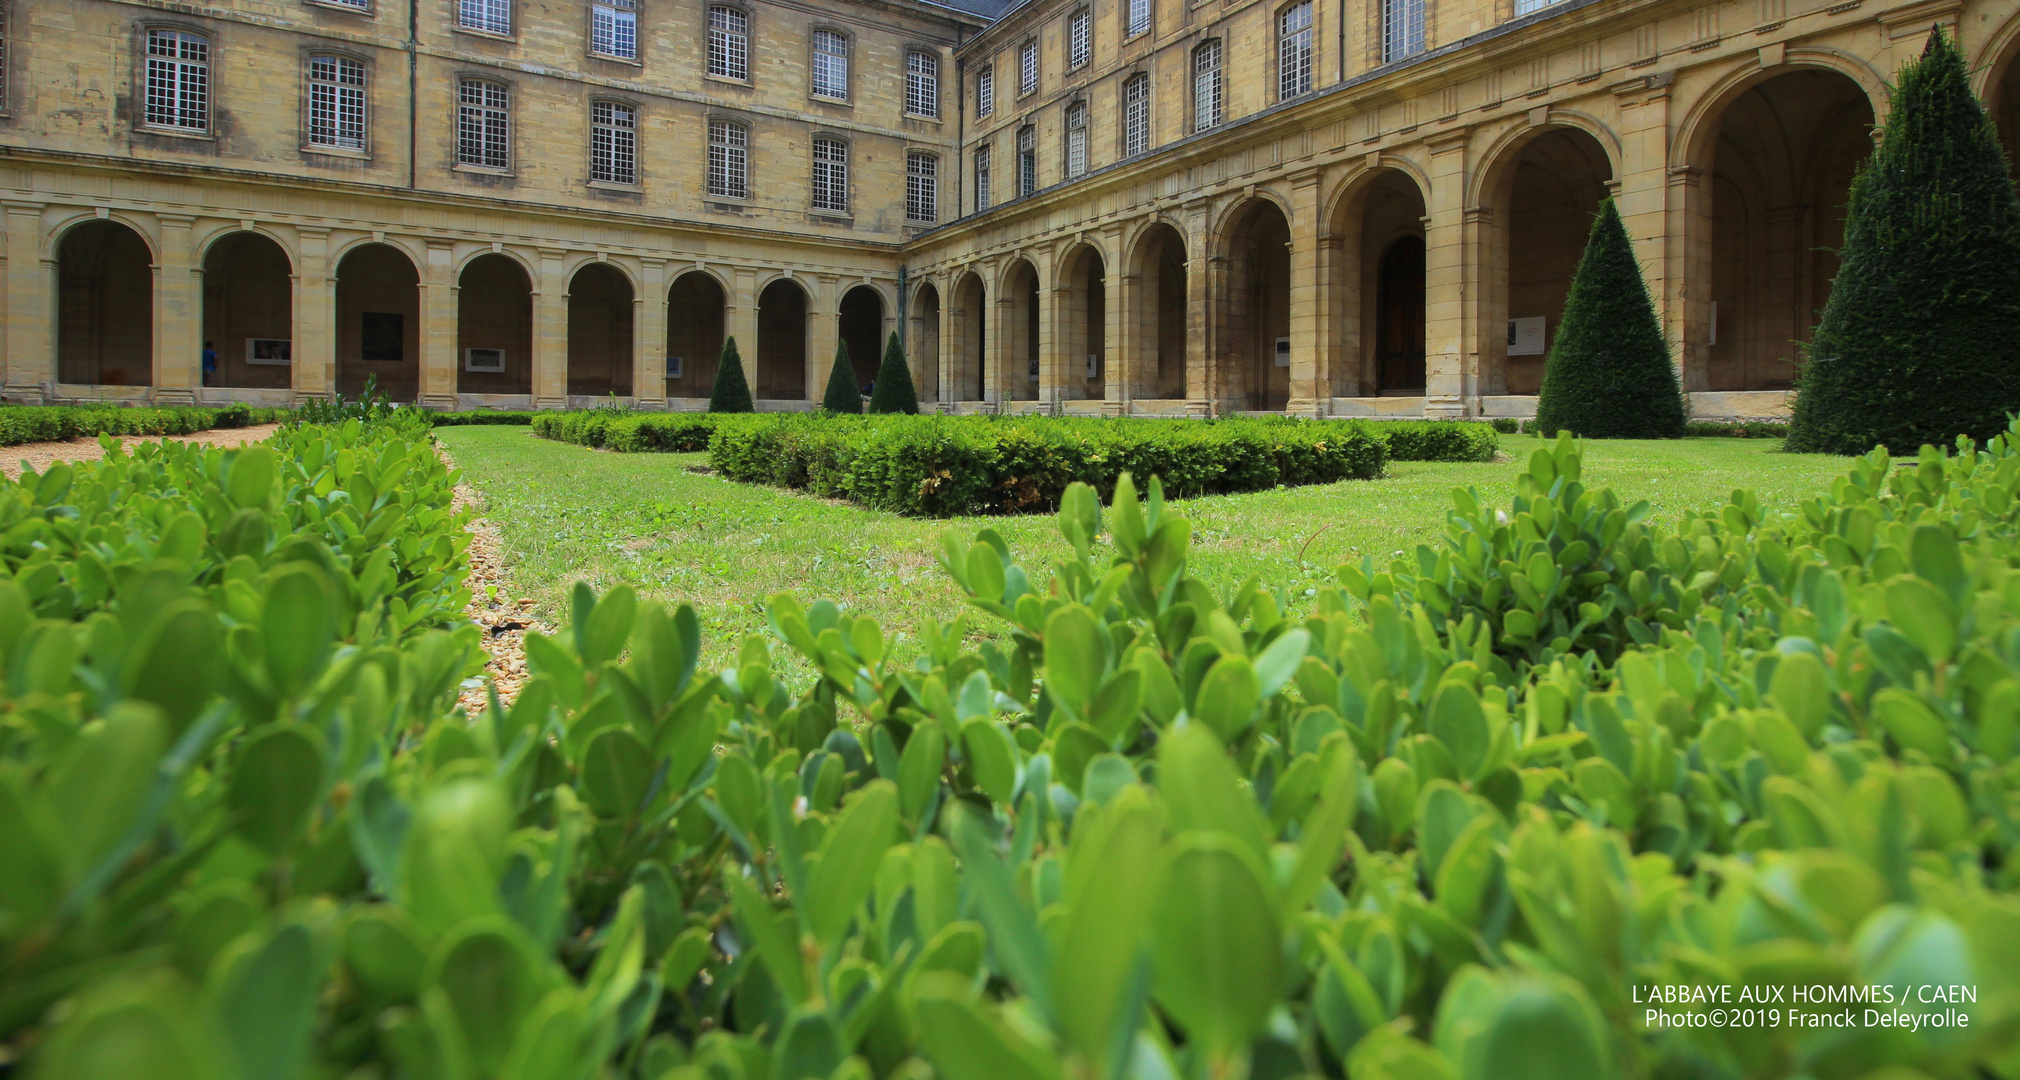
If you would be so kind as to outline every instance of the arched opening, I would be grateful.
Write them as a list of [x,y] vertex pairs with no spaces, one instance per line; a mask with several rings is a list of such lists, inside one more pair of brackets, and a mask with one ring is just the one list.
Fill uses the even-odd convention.
[[1488,394],[1534,395],[1540,389],[1548,346],[1553,342],[1572,280],[1590,231],[1594,213],[1607,194],[1613,168],[1605,150],[1593,136],[1577,129],[1553,128],[1527,142],[1501,180],[1502,197],[1496,201],[1495,219],[1507,222],[1499,244],[1505,275],[1498,280],[1496,311],[1488,326],[1508,322],[1507,336],[1488,334],[1494,345],[1483,389]]
[[1173,400],[1186,398],[1187,306],[1186,254],[1184,241],[1176,229],[1160,222],[1147,228],[1138,244],[1134,261],[1137,295],[1136,339],[1141,353],[1133,373],[1132,397]]
[[955,356],[949,366],[949,394],[953,401],[985,401],[985,375],[988,334],[987,290],[980,276],[969,272],[955,288],[954,332],[956,336]]
[[1376,390],[1380,394],[1422,395],[1426,382],[1424,321],[1425,313],[1425,246],[1422,236],[1404,236],[1391,243],[1381,260],[1376,292],[1375,347]]
[[907,361],[917,387],[918,397],[922,403],[939,400],[941,354],[940,339],[942,311],[938,288],[930,282],[921,285],[914,293],[908,314],[911,325]]
[[633,289],[627,277],[615,267],[601,262],[584,265],[575,275],[568,290],[568,394],[629,397],[634,395],[633,352]]
[[1712,173],[1711,305],[1705,385],[1708,390],[1785,390],[1793,386],[1800,351],[1828,295],[1843,239],[1844,209],[1855,168],[1871,151],[1872,108],[1859,84],[1839,73],[1812,69],[1788,72],[1763,81],[1733,100],[1720,119]]
[[2017,183],[2020,183],[2020,47],[2016,47],[2002,62],[2003,70],[1996,72],[1988,84],[1987,103],[2002,145],[2007,152],[2010,168]]
[[58,249],[59,304],[57,369],[59,382],[106,385],[147,386],[153,383],[153,276],[151,251],[140,235],[124,224],[106,219],[82,223],[64,234]]
[[1094,247],[1083,245],[1070,252],[1064,262],[1063,280],[1066,286],[1059,326],[1063,337],[1059,351],[1066,368],[1061,377],[1067,399],[1105,399],[1107,374],[1105,262]]
[[[705,272],[691,271],[678,277],[669,289],[665,372],[666,394],[669,398],[706,398],[712,393],[715,374],[719,364],[725,336],[725,292],[715,278]],[[740,343],[740,350],[755,347],[755,342]]]
[[1036,400],[1040,376],[1040,303],[1038,277],[1035,268],[1029,261],[1020,259],[1007,271],[998,304],[1004,343],[1002,362],[1004,370],[997,373],[996,383],[1004,400]]
[[291,263],[278,243],[259,233],[241,231],[219,239],[206,252],[203,268],[203,339],[217,357],[215,371],[202,376],[206,386],[264,389],[288,389],[292,384],[292,310]]
[[488,253],[473,259],[461,272],[458,295],[458,328],[459,392],[500,395],[527,395],[531,393],[532,299],[531,281],[522,265],[504,254]]
[[760,399],[801,401],[808,400],[806,371],[808,302],[805,291],[791,278],[776,280],[765,288],[759,298],[757,355],[755,397]]
[[1359,396],[1374,394],[1417,396],[1425,392],[1424,196],[1414,177],[1400,170],[1382,167],[1356,183],[1336,207],[1332,230],[1340,239],[1330,281],[1332,371],[1324,373],[1324,381],[1334,395]]
[[338,317],[335,389],[351,397],[362,393],[368,381],[376,379],[376,389],[393,401],[412,401],[417,397],[419,385],[419,281],[416,267],[404,252],[388,244],[370,243],[351,249],[338,264],[336,291]]
[[875,378],[881,363],[883,344],[884,305],[880,294],[870,286],[857,286],[843,296],[839,314],[839,338],[847,347],[857,388],[868,387]]
[[1220,344],[1223,400],[1236,410],[1279,411],[1287,407],[1289,395],[1290,274],[1289,229],[1285,216],[1274,203],[1257,198],[1237,214],[1229,230],[1224,332]]

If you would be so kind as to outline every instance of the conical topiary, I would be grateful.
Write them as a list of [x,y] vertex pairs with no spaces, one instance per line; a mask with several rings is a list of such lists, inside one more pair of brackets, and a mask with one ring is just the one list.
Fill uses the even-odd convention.
[[1683,435],[1688,414],[1663,334],[1628,235],[1612,199],[1603,199],[1570,288],[1564,312],[1547,357],[1534,426],[1548,435],[1567,429],[1584,438],[1677,438]]
[[822,406],[825,411],[846,414],[859,414],[863,411],[860,389],[856,383],[853,366],[849,356],[846,341],[838,341],[836,355],[825,391]]
[[742,367],[735,340],[732,336],[726,338],[715,377],[708,410],[712,413],[750,413],[755,411],[754,401]]
[[877,376],[868,411],[872,413],[891,413],[914,414],[918,413],[918,402],[915,389],[899,336],[894,331],[889,338]]
[[2006,414],[2020,409],[2020,204],[1993,123],[1970,88],[1965,59],[1939,30],[1931,34],[1920,59],[1904,65],[1891,92],[1888,118],[1875,153],[1861,166],[1850,189],[1840,269],[1806,355],[1786,448],[1857,455],[1883,444],[1895,455],[1914,454],[1923,443],[1943,445],[1964,434],[1983,441],[2006,427]]

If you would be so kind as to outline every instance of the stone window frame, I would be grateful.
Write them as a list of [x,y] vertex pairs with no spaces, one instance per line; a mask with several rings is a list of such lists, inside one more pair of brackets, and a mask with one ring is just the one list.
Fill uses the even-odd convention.
[[[1427,0],[1377,0],[1371,7],[1373,26],[1370,37],[1377,66],[1383,66],[1426,54],[1432,50],[1432,4]],[[1389,46],[1390,12],[1397,8],[1407,8],[1412,6],[1416,9],[1418,45],[1416,49],[1391,53]]]
[[[642,189],[644,180],[642,135],[645,129],[644,109],[638,100],[621,94],[598,92],[590,95],[587,102],[588,126],[586,146],[589,178],[585,182],[592,188],[622,191],[636,191]],[[594,178],[595,164],[595,109],[598,104],[622,107],[631,110],[633,122],[632,133],[632,177],[631,181],[601,180]]]
[[[301,153],[306,155],[353,160],[372,160],[373,154],[376,70],[369,54],[348,44],[304,43],[299,48],[302,88],[299,101],[299,144]],[[365,77],[364,91],[365,107],[363,149],[356,149],[310,142],[313,59],[320,56],[334,56],[354,61],[363,66]]]
[[[1092,172],[1091,149],[1091,104],[1085,94],[1076,92],[1065,103],[1061,111],[1061,153],[1062,179],[1068,181],[1080,179]],[[1076,171],[1074,164],[1075,149],[1074,140],[1076,131],[1079,135],[1079,166]],[[1075,127],[1076,116],[1079,123]]]
[[[939,219],[940,191],[940,164],[944,156],[939,150],[928,147],[907,147],[905,154],[906,168],[905,215],[908,225],[935,225]],[[932,161],[932,170],[930,198],[932,214],[926,217],[914,217],[913,212],[912,182],[915,178],[913,167],[914,162],[922,159]]]
[[1037,171],[1038,149],[1038,131],[1036,118],[1028,118],[1016,130],[1014,146],[1015,157],[1013,163],[1016,199],[1024,198],[1034,194],[1042,187]]
[[985,212],[994,205],[994,175],[993,142],[985,141],[974,147],[972,160],[975,171],[975,213]]
[[[1017,82],[1016,101],[1038,93],[1042,87],[1042,51],[1037,33],[1032,33],[1019,42],[1017,49]],[[1024,75],[1024,58],[1028,49],[1032,60],[1030,85],[1026,86]]]
[[[903,44],[901,62],[904,81],[900,104],[902,119],[938,123],[942,121],[944,112],[944,75],[947,65],[938,47],[920,41]],[[911,60],[914,55],[923,55],[933,63],[932,77],[933,81],[932,101],[933,109],[931,113],[914,112],[911,108]]]
[[643,68],[646,43],[644,28],[645,0],[632,0],[633,45],[634,55],[630,58],[598,51],[595,46],[595,8],[599,6],[618,7],[609,0],[584,0],[582,7],[584,22],[584,54],[586,58],[598,62]]
[[[701,163],[704,175],[703,197],[705,201],[749,204],[757,184],[756,156],[753,152],[756,142],[756,125],[752,116],[732,111],[710,108],[704,115],[704,152]],[[718,194],[709,187],[709,164],[707,149],[713,147],[712,128],[718,123],[736,126],[743,130],[743,195]]]
[[[703,58],[702,73],[704,80],[724,85],[756,88],[756,66],[755,45],[760,36],[758,15],[754,5],[743,0],[704,0],[701,5]],[[713,10],[718,8],[730,9],[741,13],[745,17],[744,43],[745,53],[744,58],[745,78],[713,73],[710,58]]]
[[353,3],[348,0],[302,0],[304,6],[326,10],[334,11],[365,18],[375,18],[377,13],[377,0],[362,0],[358,3]]
[[[812,23],[807,26],[806,44],[808,60],[808,100],[821,105],[853,108],[857,101],[854,87],[857,70],[858,45],[857,34],[837,24],[827,23]],[[834,97],[817,93],[814,88],[814,71],[817,53],[815,45],[816,36],[822,32],[839,36],[844,44],[843,97]]]
[[466,24],[463,19],[463,0],[447,0],[451,7],[451,29],[453,33],[489,40],[518,43],[522,23],[517,0],[504,0],[510,30],[504,33]]
[[[995,78],[996,72],[996,57],[993,53],[978,62],[975,80],[975,114],[978,120],[984,118],[993,116],[995,112],[996,96]],[[986,77],[988,86],[987,108],[984,107],[982,89]]]
[[[452,74],[454,135],[451,154],[451,171],[484,176],[515,176],[520,157],[517,151],[517,138],[521,131],[516,117],[521,101],[518,81],[489,68],[463,68]],[[463,162],[461,156],[462,89],[465,83],[471,81],[502,86],[506,91],[506,164],[503,168]]]
[[[1187,114],[1189,133],[1198,133],[1219,127],[1227,122],[1227,70],[1225,38],[1215,36],[1198,41],[1187,53]],[[1209,122],[1203,121],[1199,104],[1200,56],[1210,47],[1215,50],[1215,69],[1217,73],[1216,100],[1217,115]]]
[[[1156,0],[1120,0],[1117,6],[1121,24],[1121,40],[1125,42],[1133,41],[1141,37],[1154,36],[1156,24]],[[1132,24],[1132,14],[1139,4],[1144,11],[1145,15],[1144,26],[1139,29]]]
[[[1122,106],[1116,114],[1117,132],[1118,158],[1125,159],[1154,150],[1156,85],[1155,76],[1146,66],[1138,65],[1124,70],[1118,96]],[[1135,153],[1129,151],[1130,135],[1129,127],[1131,103],[1129,95],[1132,87],[1141,84],[1144,88],[1143,110],[1144,114],[1143,148]]]
[[[809,133],[807,165],[808,203],[809,212],[817,216],[831,218],[852,218],[856,192],[853,138],[844,132],[826,128],[816,128]],[[816,155],[817,144],[822,142],[838,143],[842,148],[842,195],[840,208],[815,206],[815,190],[814,177],[820,163]]]
[[[1308,97],[1319,88],[1320,48],[1322,38],[1321,6],[1317,0],[1285,0],[1272,10],[1272,48],[1269,62],[1271,83],[1274,88],[1273,98],[1277,104]],[[1285,95],[1283,64],[1285,38],[1283,32],[1283,19],[1298,6],[1308,6],[1311,10],[1310,21],[1307,27],[1309,60],[1305,88],[1294,95]]]
[[[1095,28],[1091,4],[1084,3],[1070,10],[1065,23],[1066,53],[1066,71],[1071,72],[1077,71],[1093,62],[1095,50]],[[1086,56],[1075,60],[1076,35],[1083,27],[1086,38]]]
[[[168,139],[216,141],[216,119],[223,95],[217,77],[220,34],[206,23],[186,19],[166,18],[144,18],[135,22],[132,46],[136,60],[131,77],[134,103],[132,125],[135,133]],[[203,130],[154,125],[147,122],[147,53],[149,34],[154,31],[174,31],[199,35],[206,40],[206,125]]]

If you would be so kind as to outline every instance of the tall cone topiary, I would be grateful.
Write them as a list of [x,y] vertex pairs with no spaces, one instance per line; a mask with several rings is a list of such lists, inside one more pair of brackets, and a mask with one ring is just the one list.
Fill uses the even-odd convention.
[[1861,166],[1850,189],[1841,264],[1804,361],[1786,449],[1859,455],[1883,444],[1895,455],[1912,455],[1925,443],[1943,445],[1964,434],[1982,441],[2005,429],[2007,413],[2020,410],[2020,204],[1993,123],[1970,87],[1966,62],[1939,29],[1932,33],[1919,60],[1904,65],[1890,94],[1890,111],[1875,153]]
[[915,389],[899,336],[894,331],[889,337],[877,376],[868,411],[872,413],[891,413],[914,414],[918,413],[918,402]]
[[838,341],[836,356],[831,369],[822,404],[823,410],[834,413],[859,414],[863,411],[861,395],[845,341]]
[[1684,434],[1687,412],[1663,333],[1626,230],[1611,197],[1602,201],[1571,286],[1562,318],[1547,358],[1537,406],[1536,428],[1548,435],[1568,429],[1580,436],[1602,438],[1678,438]]
[[732,336],[726,338],[720,357],[708,408],[709,413],[750,413],[755,411],[753,398],[743,370],[735,340]]

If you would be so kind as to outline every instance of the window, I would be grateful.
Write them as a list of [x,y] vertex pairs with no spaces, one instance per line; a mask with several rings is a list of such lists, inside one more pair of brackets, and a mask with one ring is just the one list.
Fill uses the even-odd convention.
[[708,49],[709,53],[709,75],[747,81],[749,77],[749,16],[744,12],[732,7],[714,6],[709,9]]
[[977,213],[987,210],[991,204],[991,147],[984,145],[975,150],[975,209]]
[[1037,89],[1039,79],[1038,56],[1038,46],[1036,40],[1024,42],[1019,51],[1019,95],[1031,93]]
[[637,60],[637,0],[597,0],[591,7],[591,52],[600,56],[629,60]]
[[1518,17],[1538,11],[1553,5],[1562,0],[1515,0],[1514,14]]
[[1124,86],[1124,156],[1133,156],[1148,150],[1150,93],[1151,87],[1149,75],[1140,73],[1129,79]]
[[1085,174],[1087,167],[1087,105],[1083,102],[1075,102],[1066,110],[1066,174],[1069,179]]
[[512,34],[512,25],[510,0],[458,0],[458,26],[463,29],[505,35]]
[[1223,100],[1222,45],[1218,39],[1201,44],[1194,52],[1194,131],[1201,131],[1221,123]]
[[1092,25],[1091,12],[1085,7],[1074,12],[1069,19],[1069,68],[1077,68],[1085,64],[1091,59],[1092,47]]
[[1383,0],[1383,59],[1386,64],[1424,51],[1424,0]]
[[983,67],[977,76],[976,93],[976,111],[979,118],[993,114],[994,101],[993,63]]
[[930,53],[918,50],[909,50],[906,55],[905,111],[910,115],[938,118],[938,58]]
[[365,68],[363,63],[353,58],[333,55],[311,55],[309,65],[308,143],[315,146],[365,150],[366,117]]
[[607,183],[632,184],[637,183],[637,112],[632,106],[614,102],[597,101],[591,103],[591,179]]
[[338,6],[348,7],[367,12],[371,10],[370,0],[318,0],[318,2]]
[[481,80],[463,79],[459,87],[458,164],[499,169],[509,168],[509,89],[504,85]]
[[149,30],[147,36],[145,121],[148,125],[194,131],[207,131],[209,110],[209,48],[207,39],[201,35],[177,30]]
[[928,223],[937,220],[937,160],[932,154],[913,152],[907,158],[906,214],[909,221]]
[[1308,93],[1312,87],[1313,32],[1313,8],[1311,0],[1304,0],[1281,13],[1278,22],[1278,60],[1279,100],[1286,100]]
[[1150,30],[1152,19],[1151,0],[1127,0],[1127,33],[1132,36]]
[[748,157],[748,134],[744,126],[728,121],[711,120],[709,126],[708,189],[710,195],[741,199],[747,197]]
[[1037,189],[1036,146],[1036,138],[1035,127],[1025,126],[1019,130],[1017,137],[1018,165],[1018,193],[1019,197],[1031,195]]
[[812,41],[812,93],[816,96],[840,100],[848,99],[849,64],[848,39],[842,34],[827,30],[815,30]]
[[812,204],[815,209],[831,211],[847,211],[847,143],[837,139],[816,137],[812,142],[813,152]]

